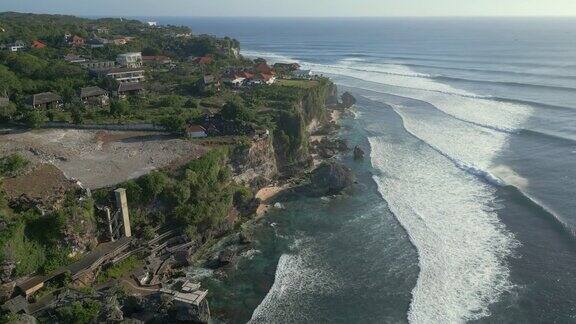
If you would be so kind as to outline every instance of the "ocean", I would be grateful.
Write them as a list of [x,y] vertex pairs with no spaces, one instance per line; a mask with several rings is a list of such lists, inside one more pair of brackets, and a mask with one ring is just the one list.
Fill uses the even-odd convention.
[[266,58],[273,62],[297,62],[307,69],[332,78],[342,91],[349,91],[359,99],[353,118],[344,120],[342,135],[352,145],[360,145],[371,154],[365,162],[354,162],[349,156],[341,159],[356,172],[359,185],[351,195],[334,199],[303,199],[287,202],[285,211],[277,211],[267,219],[258,235],[259,243],[225,280],[206,279],[211,289],[211,306],[216,319],[225,317],[236,323],[466,323],[576,323],[576,88],[576,18],[384,18],[356,19],[172,18],[155,18],[159,23],[189,25],[194,32],[234,37],[241,41],[243,55]]

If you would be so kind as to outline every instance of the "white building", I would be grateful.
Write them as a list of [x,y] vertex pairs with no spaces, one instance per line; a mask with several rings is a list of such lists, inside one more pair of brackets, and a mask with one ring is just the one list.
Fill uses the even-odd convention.
[[312,73],[311,70],[304,70],[298,69],[300,70],[294,71],[294,76],[297,78],[304,79],[308,79],[312,77]]
[[12,52],[17,52],[25,48],[26,46],[26,44],[22,41],[17,41],[12,44],[8,46],[8,49]]
[[155,21],[148,21],[147,24],[151,27],[155,27],[159,24]]
[[141,52],[132,52],[134,53],[129,53],[119,54],[117,57],[116,62],[121,66],[131,68],[137,68],[142,66],[142,56]]
[[188,127],[187,125],[185,132],[187,137],[190,138],[201,138],[206,137],[208,136],[204,127],[197,125],[189,125]]

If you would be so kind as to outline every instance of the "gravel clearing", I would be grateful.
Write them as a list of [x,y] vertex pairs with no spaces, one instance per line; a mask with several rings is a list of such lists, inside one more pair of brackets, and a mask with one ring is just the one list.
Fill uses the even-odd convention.
[[193,159],[200,157],[206,152],[206,148],[192,141],[156,132],[116,131],[102,131],[59,129],[47,129],[0,135],[0,156],[5,156],[17,152],[22,154],[35,164],[42,163],[52,164],[62,171],[67,178],[76,180],[81,182],[82,186],[93,189],[111,186],[148,173],[153,170],[166,167],[178,167]]

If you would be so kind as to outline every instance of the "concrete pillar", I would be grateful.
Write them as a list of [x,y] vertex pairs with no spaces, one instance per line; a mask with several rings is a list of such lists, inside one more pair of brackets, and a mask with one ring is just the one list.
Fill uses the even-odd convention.
[[108,227],[108,233],[110,238],[112,242],[115,241],[115,240],[112,221],[110,208],[106,207],[104,209],[106,216]]
[[127,237],[131,237],[131,231],[128,206],[126,194],[126,190],[123,188],[119,188],[115,190],[115,194],[117,207],[121,213],[124,231],[124,235]]

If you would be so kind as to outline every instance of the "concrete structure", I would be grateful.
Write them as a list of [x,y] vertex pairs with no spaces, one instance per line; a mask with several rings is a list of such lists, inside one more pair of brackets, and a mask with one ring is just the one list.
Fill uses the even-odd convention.
[[158,26],[158,23],[155,21],[148,21],[147,23],[150,27],[154,27]]
[[160,289],[162,293],[172,296],[173,300],[173,304],[177,312],[176,318],[181,321],[207,323],[210,321],[210,312],[208,302],[206,298],[208,291],[206,290],[201,290],[200,284],[192,283],[188,281],[184,281],[180,290],[178,291],[164,288]]
[[102,78],[112,78],[121,83],[127,82],[128,83],[136,82],[140,82],[145,80],[145,70],[140,68],[111,68],[107,69],[92,69],[91,72],[92,74]]
[[188,127],[187,125],[185,132],[187,137],[190,138],[201,138],[206,137],[208,136],[204,127],[197,125],[189,125]]
[[116,62],[121,66],[127,67],[130,68],[138,68],[142,66],[142,54],[139,52],[132,52],[134,53],[129,53],[119,54],[117,57]]
[[86,42],[90,48],[102,48],[111,42],[109,40],[101,37],[92,37]]
[[126,194],[126,190],[123,188],[119,188],[114,191],[115,193],[116,203],[122,218],[122,221],[124,233],[123,233],[125,237],[131,237],[131,230],[128,204]]
[[64,60],[70,63],[84,63],[88,61],[84,58],[80,56],[72,54],[69,54],[64,57]]
[[48,275],[42,276],[35,276],[16,284],[17,292],[21,295],[27,298],[32,295],[43,287],[44,287],[45,283],[65,273],[70,273],[72,280],[77,280],[88,273],[94,271],[105,263],[114,258],[128,249],[129,249],[132,238],[128,237],[124,237],[117,241],[100,244],[97,248],[89,253],[79,261],[59,269]]
[[79,63],[82,68],[94,70],[103,69],[110,69],[115,67],[116,63],[117,62],[111,61],[102,61],[92,60],[88,61],[84,60],[84,61]]

